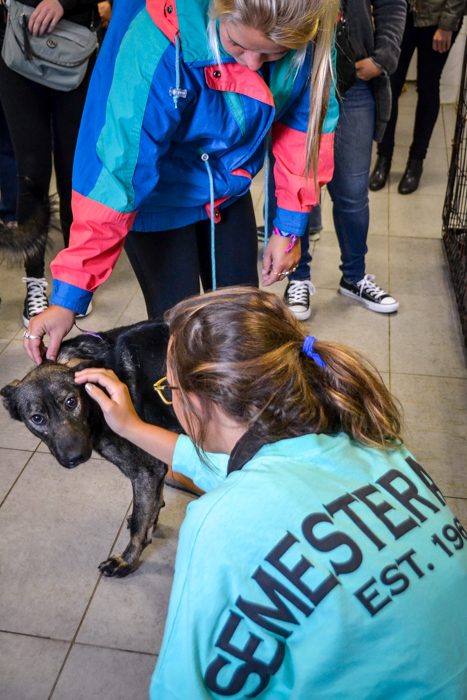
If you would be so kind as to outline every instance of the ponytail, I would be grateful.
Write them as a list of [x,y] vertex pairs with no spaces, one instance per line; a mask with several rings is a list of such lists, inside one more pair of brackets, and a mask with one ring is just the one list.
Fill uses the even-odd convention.
[[[194,412],[188,396],[194,393],[209,414],[209,407],[216,405],[252,433],[268,442],[309,433],[335,434],[342,431],[363,445],[385,449],[393,448],[401,444],[401,417],[395,401],[375,368],[358,353],[340,344],[315,339],[307,340],[302,327],[285,305],[275,294],[248,287],[230,287],[182,301],[167,313],[171,338],[168,360],[175,383],[181,390],[178,395],[188,414]],[[198,426],[198,434],[191,436],[202,446],[204,426]]]
[[328,432],[331,425],[336,426],[356,441],[371,447],[383,448],[392,448],[401,443],[401,415],[395,399],[388,390],[376,368],[360,354],[346,346],[332,342],[315,340],[314,349],[326,367],[320,371],[317,367],[316,359],[304,355],[302,361],[309,366],[306,371],[314,394],[323,407],[321,424],[317,432]]

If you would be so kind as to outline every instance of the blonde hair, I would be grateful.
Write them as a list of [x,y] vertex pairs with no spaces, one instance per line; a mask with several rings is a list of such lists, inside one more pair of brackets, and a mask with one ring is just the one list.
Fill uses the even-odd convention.
[[287,48],[298,51],[297,60],[298,64],[303,63],[307,45],[312,41],[314,45],[313,64],[310,85],[310,105],[306,146],[306,174],[312,169],[316,180],[321,130],[327,108],[333,71],[331,54],[335,27],[339,6],[339,0],[212,0],[210,8],[211,23],[209,33],[211,44],[214,44],[214,53],[218,61],[217,36],[212,24],[220,17],[255,28],[271,40]]
[[[209,419],[209,407],[215,404],[254,434],[270,442],[309,433],[335,434],[342,431],[363,445],[385,449],[393,448],[401,444],[401,417],[395,402],[375,368],[358,353],[340,344],[317,340],[313,346],[327,366],[322,368],[303,352],[304,333],[301,325],[275,294],[248,287],[230,287],[182,301],[166,314],[171,340],[168,353],[168,360],[175,384],[180,388],[180,397],[188,418],[194,409],[187,395],[191,392],[197,396]],[[189,423],[191,436],[202,448],[205,436],[204,426],[196,421]]]

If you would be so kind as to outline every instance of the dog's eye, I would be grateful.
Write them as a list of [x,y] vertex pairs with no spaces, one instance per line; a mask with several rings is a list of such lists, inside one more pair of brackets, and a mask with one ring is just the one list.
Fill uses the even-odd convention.
[[46,423],[46,419],[44,415],[40,414],[33,414],[31,417],[31,421],[36,425],[41,426],[39,425],[43,425]]
[[66,399],[65,404],[67,408],[72,409],[76,408],[78,402],[76,397],[75,396],[71,396]]

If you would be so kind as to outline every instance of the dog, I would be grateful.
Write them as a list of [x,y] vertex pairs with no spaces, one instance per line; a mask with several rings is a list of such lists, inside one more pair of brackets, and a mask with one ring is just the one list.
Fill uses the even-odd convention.
[[163,502],[163,486],[167,468],[165,464],[116,434],[107,425],[99,407],[87,394],[82,385],[74,384],[74,372],[90,366],[111,369],[128,387],[137,413],[143,420],[176,432],[183,432],[170,405],[164,404],[153,390],[153,383],[165,374],[165,362],[168,339],[168,326],[160,321],[145,321],[100,333],[85,333],[63,342],[56,362],[46,361],[33,369],[21,380],[16,380],[0,390],[4,405],[13,419],[21,420],[34,435],[40,438],[63,467],[71,469],[87,461],[94,450],[119,468],[131,481],[133,493],[133,509],[128,521],[131,539],[122,554],[113,556],[101,563],[98,568],[106,576],[126,576],[137,568],[142,551],[151,540]]

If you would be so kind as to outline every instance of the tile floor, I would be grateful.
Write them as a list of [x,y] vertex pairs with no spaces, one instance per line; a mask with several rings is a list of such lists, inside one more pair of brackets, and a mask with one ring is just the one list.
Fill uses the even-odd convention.
[[[156,538],[146,550],[140,569],[126,580],[102,579],[95,567],[113,551],[121,549],[131,497],[130,485],[114,466],[97,457],[73,471],[62,470],[39,441],[0,408],[0,700],[139,700],[146,697],[148,684],[160,645],[171,582],[178,530],[191,496],[168,488]],[[444,106],[436,127],[420,190],[408,197],[397,195],[397,181],[403,169],[412,126],[414,92],[412,88],[401,99],[396,155],[390,185],[380,192],[371,195],[371,223],[367,269],[400,300],[400,312],[390,317],[379,316],[338,295],[338,248],[332,227],[328,197],[324,195],[324,233],[314,247],[313,281],[316,286],[311,327],[316,336],[346,342],[365,352],[374,361],[405,408],[407,443],[421,463],[433,474],[458,516],[467,520],[466,442],[467,378],[464,345],[440,235],[442,210],[455,116],[454,106]],[[0,348],[0,387],[25,373],[31,365],[22,350],[20,317],[24,291],[20,271],[1,265]],[[140,291],[123,256],[111,280],[97,294],[94,312],[81,326],[99,330],[145,318]],[[255,203],[261,217],[262,194],[260,181],[253,184]]]

